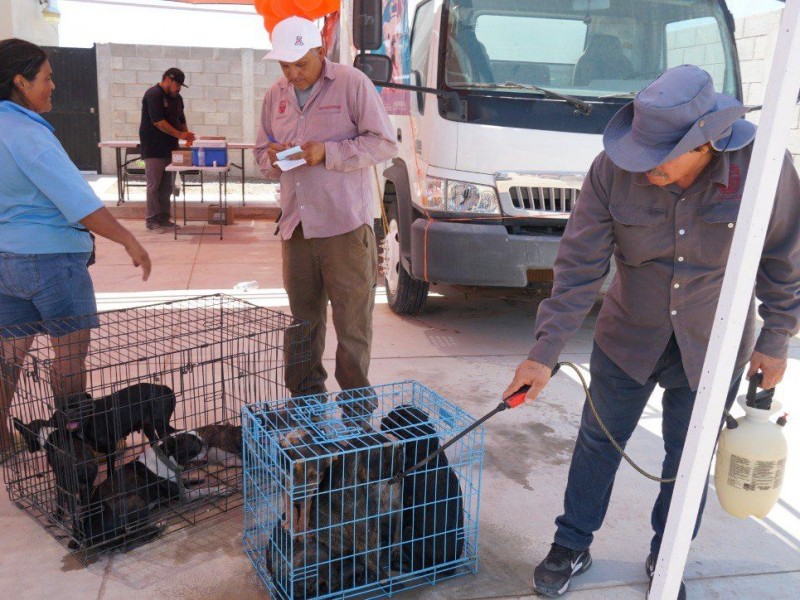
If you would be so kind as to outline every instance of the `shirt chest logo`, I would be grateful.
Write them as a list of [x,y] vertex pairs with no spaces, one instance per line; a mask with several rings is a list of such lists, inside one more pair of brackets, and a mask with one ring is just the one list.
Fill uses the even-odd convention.
[[741,200],[741,168],[737,165],[730,165],[728,184],[727,186],[719,185],[719,195],[721,201]]
[[285,100],[281,100],[278,106],[278,114],[284,114],[286,111],[287,105],[287,101]]

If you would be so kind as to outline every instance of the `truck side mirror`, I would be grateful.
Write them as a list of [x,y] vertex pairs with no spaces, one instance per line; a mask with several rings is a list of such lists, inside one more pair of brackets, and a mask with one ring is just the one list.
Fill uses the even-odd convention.
[[378,54],[367,54],[363,55],[356,55],[353,66],[367,75],[371,80],[377,84],[390,82],[392,78],[393,66],[391,59],[387,56]]
[[356,48],[360,50],[376,50],[380,48],[382,44],[382,0],[354,0],[353,15],[353,42]]

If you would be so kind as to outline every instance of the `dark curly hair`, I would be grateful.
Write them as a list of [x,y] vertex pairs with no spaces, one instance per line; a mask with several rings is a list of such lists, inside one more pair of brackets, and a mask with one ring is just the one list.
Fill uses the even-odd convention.
[[14,78],[18,75],[22,75],[27,81],[32,81],[48,58],[47,53],[37,45],[17,38],[11,38],[0,41],[0,100],[14,100]]

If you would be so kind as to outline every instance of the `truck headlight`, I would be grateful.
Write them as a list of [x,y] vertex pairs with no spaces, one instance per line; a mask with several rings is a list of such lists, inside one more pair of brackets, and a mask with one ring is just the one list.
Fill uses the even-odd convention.
[[426,177],[425,192],[423,199],[423,206],[428,209],[448,212],[476,214],[499,214],[500,212],[497,194],[494,187],[458,181],[441,179],[433,177]]

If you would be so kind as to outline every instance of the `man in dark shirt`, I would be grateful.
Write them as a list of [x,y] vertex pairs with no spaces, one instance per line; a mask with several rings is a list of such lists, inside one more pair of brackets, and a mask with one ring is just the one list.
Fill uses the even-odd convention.
[[[605,516],[621,456],[598,423],[600,419],[622,448],[628,442],[656,385],[662,387],[664,457],[661,488],[652,511],[653,536],[645,566],[652,579],[665,527],[676,476],[701,375],[751,157],[756,127],[742,118],[746,110],[737,99],[715,92],[710,76],[696,66],[684,65],[667,70],[611,119],[603,135],[604,149],[591,166],[559,247],[552,294],[538,309],[534,344],[526,360],[519,365],[506,396],[528,383],[528,398],[533,401],[547,383],[558,357],[593,305],[609,269],[612,253],[617,269],[595,324],[590,391],[597,414],[585,405],[565,490],[564,513],[556,519],[557,530],[549,554],[534,570],[534,587],[540,594],[556,597],[567,591],[571,578],[585,571],[592,563],[589,547]],[[730,408],[743,375],[763,374],[762,387],[771,388],[780,382],[786,368],[788,343],[800,328],[800,181],[788,153],[784,160],[754,288],[763,325],[756,331],[755,303],[752,299],[726,403]],[[693,530],[697,534],[706,493]],[[682,582],[678,599],[686,597]]]
[[185,85],[185,75],[180,69],[170,68],[163,74],[161,82],[148,89],[143,98],[141,123],[139,131],[142,157],[144,159],[147,182],[147,205],[146,222],[148,230],[165,230],[176,226],[170,219],[170,197],[174,184],[174,176],[170,173],[166,173],[165,169],[171,161],[171,152],[178,148],[181,139],[191,142],[196,138],[188,129],[184,112],[184,104],[179,92]]

